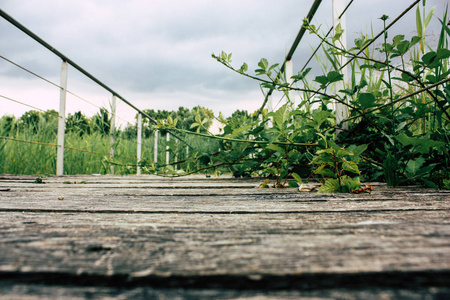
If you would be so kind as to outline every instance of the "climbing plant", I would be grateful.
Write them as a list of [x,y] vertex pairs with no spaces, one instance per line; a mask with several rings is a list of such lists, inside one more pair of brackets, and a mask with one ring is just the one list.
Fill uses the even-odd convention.
[[[446,23],[447,13],[440,20],[442,26],[438,42],[433,46],[426,43],[424,31],[433,14],[417,8],[417,23],[421,29],[418,35],[408,38],[399,34],[390,39],[386,27],[387,15],[380,16],[384,26],[382,45],[369,47],[375,41],[364,34],[355,39],[353,48],[345,49],[337,42],[344,31],[338,27],[333,36],[328,37],[321,34],[320,29],[304,21],[304,27],[322,40],[324,53],[331,66],[321,75],[308,79],[311,68],[306,68],[288,79],[279,63],[270,64],[264,57],[260,60],[254,73],[250,73],[248,64],[244,62],[240,67],[233,67],[231,53],[212,54],[213,58],[230,70],[258,82],[263,90],[275,90],[284,93],[284,103],[273,112],[268,112],[264,106],[256,113],[237,122],[221,119],[225,126],[221,135],[215,135],[199,130],[193,134],[219,140],[220,150],[214,153],[193,153],[188,160],[199,166],[186,174],[201,170],[222,168],[231,172],[235,176],[268,176],[276,179],[275,187],[285,187],[294,179],[294,185],[302,182],[302,178],[323,177],[324,185],[320,191],[333,192],[350,192],[359,188],[361,180],[385,180],[389,186],[414,183],[437,188],[448,187],[450,167],[450,80],[448,40],[450,29]],[[348,108],[349,116],[345,121],[348,125],[348,130],[335,123],[333,103],[339,103]],[[348,82],[344,82],[344,88],[334,92],[332,87],[342,80],[340,57],[346,57],[351,71]],[[185,129],[176,128],[175,121],[159,124],[159,128],[188,133]],[[201,117],[197,117],[193,127],[202,128],[204,123]],[[290,97],[292,90],[300,95],[300,104]]]

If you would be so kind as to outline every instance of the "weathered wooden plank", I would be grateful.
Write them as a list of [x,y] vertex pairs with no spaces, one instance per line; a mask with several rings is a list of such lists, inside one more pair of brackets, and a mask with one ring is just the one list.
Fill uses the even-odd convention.
[[298,290],[236,290],[214,289],[204,289],[200,288],[196,289],[137,287],[128,288],[103,286],[99,287],[85,286],[64,286],[54,285],[50,287],[46,285],[30,284],[18,284],[12,282],[8,285],[0,285],[0,295],[7,295],[7,299],[11,300],[18,299],[25,299],[29,300],[40,299],[78,300],[81,299],[131,299],[135,300],[160,299],[185,299],[189,300],[196,299],[202,300],[211,299],[241,299],[266,300],[322,299],[360,299],[369,300],[390,299],[411,300],[434,299],[448,299],[450,293],[450,289],[444,288],[422,288],[412,289],[376,288],[346,289],[342,288],[296,291]]
[[[70,298],[77,293],[93,292],[86,286],[97,286],[95,295],[130,293],[161,293],[167,295],[177,289],[188,298],[193,292],[184,288],[199,288],[198,297],[214,294],[235,297],[231,289],[243,289],[249,297],[270,297],[265,292],[252,294],[248,289],[273,290],[274,299],[294,298],[309,289],[320,288],[323,293],[308,292],[310,297],[342,294],[349,298],[366,293],[374,297],[382,294],[415,296],[428,295],[447,295],[450,282],[450,193],[412,187],[391,189],[379,184],[371,195],[301,193],[294,189],[255,189],[256,180],[247,180],[248,187],[232,179],[169,179],[176,188],[168,188],[162,178],[158,184],[127,177],[102,177],[94,184],[94,177],[78,176],[68,178],[86,180],[87,184],[62,184],[67,178],[51,177],[46,184],[32,184],[31,179],[2,176],[0,187],[11,190],[0,193],[0,293],[20,296],[21,292],[12,292],[12,286],[28,295],[35,284],[41,283],[39,295],[61,293]],[[115,290],[112,286],[121,286],[125,291]],[[222,185],[234,183],[233,189]],[[116,182],[108,183],[109,178]]]
[[271,192],[260,194],[261,189],[253,189],[259,193],[229,193],[225,190],[215,190],[211,192],[199,190],[195,192],[189,191],[173,193],[169,190],[150,191],[138,188],[127,188],[117,189],[73,186],[69,188],[58,186],[52,188],[14,189],[0,194],[0,210],[61,211],[122,212],[146,212],[150,213],[161,212],[210,212],[223,213],[238,212],[242,213],[261,212],[288,212],[292,213],[303,212],[312,212],[365,211],[440,210],[445,211],[450,208],[450,193],[400,193],[389,193],[384,190],[370,194],[355,195],[349,194],[335,194],[301,193],[295,190],[279,194]]
[[[272,274],[373,272],[391,270],[420,270],[426,265],[427,270],[449,268],[450,238],[449,216],[444,217],[445,226],[436,222],[437,217],[443,218],[440,214],[433,212],[405,212],[392,217],[387,213],[354,213],[343,216],[302,214],[296,215],[241,215],[185,214],[181,215],[109,214],[18,214],[1,213],[2,225],[2,243],[0,252],[5,253],[0,260],[2,270],[13,270],[46,271],[59,270],[113,274],[118,270],[127,274],[149,270],[157,274],[172,273],[185,275],[200,274]],[[59,265],[62,258],[64,266]]]

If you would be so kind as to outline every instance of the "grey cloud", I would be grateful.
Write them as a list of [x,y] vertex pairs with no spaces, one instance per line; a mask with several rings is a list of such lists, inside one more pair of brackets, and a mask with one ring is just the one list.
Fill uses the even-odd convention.
[[[246,61],[252,74],[260,58],[265,57],[272,63],[281,63],[295,38],[313,1],[286,0],[282,1],[256,0],[225,1],[193,0],[187,1],[135,0],[131,1],[105,0],[90,1],[86,0],[43,0],[39,1],[19,0],[2,0],[2,8],[52,45],[102,81],[120,93],[127,92],[151,93],[165,91],[203,93],[210,96],[215,93],[248,93],[259,90],[257,83],[232,72],[210,58],[212,52],[219,54],[222,50],[233,53],[233,64],[238,67]],[[29,39],[1,19],[0,30],[2,34],[2,50],[5,56],[16,59],[37,73],[46,76],[57,76],[60,68],[60,62],[39,45]],[[378,19],[384,12],[394,18],[412,2],[408,0],[366,0],[354,1],[347,16],[347,30],[349,47],[360,33],[370,31],[371,21],[376,34],[383,26]],[[302,67],[319,41],[307,32],[294,57],[295,73]],[[331,25],[331,1],[323,1],[314,20],[315,24],[321,24],[325,33]],[[390,31],[391,37],[398,32],[412,34],[415,30],[415,9]],[[0,67],[0,76],[20,76],[21,72],[9,67]],[[441,11],[449,1],[428,0],[428,8],[437,5]],[[437,30],[439,23],[433,20],[428,32]],[[312,74],[317,75],[321,70],[315,61]]]

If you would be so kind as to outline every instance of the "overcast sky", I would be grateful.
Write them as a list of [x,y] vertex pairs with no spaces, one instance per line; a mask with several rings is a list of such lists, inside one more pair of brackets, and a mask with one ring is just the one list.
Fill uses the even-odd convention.
[[[219,54],[222,50],[233,53],[233,64],[239,68],[243,61],[248,63],[250,72],[256,69],[259,58],[267,58],[270,63],[282,63],[298,32],[302,23],[312,4],[313,0],[230,0],[224,1],[198,0],[0,0],[0,8],[115,91],[141,109],[157,109],[176,110],[179,106],[192,107],[199,105],[212,109],[217,115],[220,111],[227,116],[237,109],[256,110],[261,104],[263,96],[257,83],[230,71],[211,58],[211,53]],[[61,62],[59,58],[0,17],[0,55],[58,84],[60,74]],[[44,109],[58,109],[59,90],[0,58],[0,96],[5,96]],[[372,25],[375,34],[382,30],[382,22],[377,18],[386,13],[393,21],[413,0],[355,0],[347,12],[347,31],[349,45],[360,33],[370,33]],[[68,89],[74,93],[98,106],[109,106],[110,94],[70,67],[68,78]],[[293,60],[295,74],[304,64],[319,40],[307,34],[298,48]],[[437,39],[440,27],[437,17],[441,18],[450,0],[427,0],[427,10],[436,5],[435,15],[427,31],[429,40]],[[415,9],[412,9],[389,33],[390,38],[401,32],[409,37],[415,34]],[[312,23],[318,25],[326,32],[332,24],[331,0],[324,0],[321,5]],[[99,109],[69,94],[67,112],[81,111],[90,116]],[[31,108],[0,98],[0,115],[9,114],[20,115]],[[123,104],[119,104],[119,115],[130,122],[135,114]],[[317,65],[313,64],[314,69],[319,72]]]

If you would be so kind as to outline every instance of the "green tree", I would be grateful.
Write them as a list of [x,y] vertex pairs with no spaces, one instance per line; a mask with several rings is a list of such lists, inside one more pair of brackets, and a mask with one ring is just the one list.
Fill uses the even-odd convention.
[[31,110],[26,112],[21,116],[19,120],[20,128],[28,129],[32,130],[33,133],[36,133],[38,131],[40,116],[40,112],[36,110]]
[[2,135],[8,135],[17,129],[17,124],[18,120],[12,115],[5,115],[0,118],[1,129],[2,131]]
[[78,111],[73,114],[69,114],[67,118],[66,119],[66,132],[74,132],[78,134],[79,136],[83,136],[85,134],[90,134],[90,130],[89,119],[79,111]]
[[95,115],[91,118],[91,132],[98,132],[102,134],[103,135],[108,135],[110,131],[110,123],[111,119],[109,115],[109,112],[104,108],[100,108],[100,111]]
[[[151,117],[157,120],[161,120],[163,122],[167,122],[169,116],[172,120],[177,119],[177,122],[175,126],[177,128],[190,131],[195,131],[195,129],[191,129],[191,125],[197,121],[195,119],[197,115],[203,120],[205,120],[204,127],[199,131],[204,132],[211,127],[214,114],[211,110],[204,107],[198,106],[189,109],[181,106],[175,111],[159,110],[147,109],[142,111]],[[151,128],[152,125],[150,120],[143,118],[144,135],[150,135],[153,131]]]

